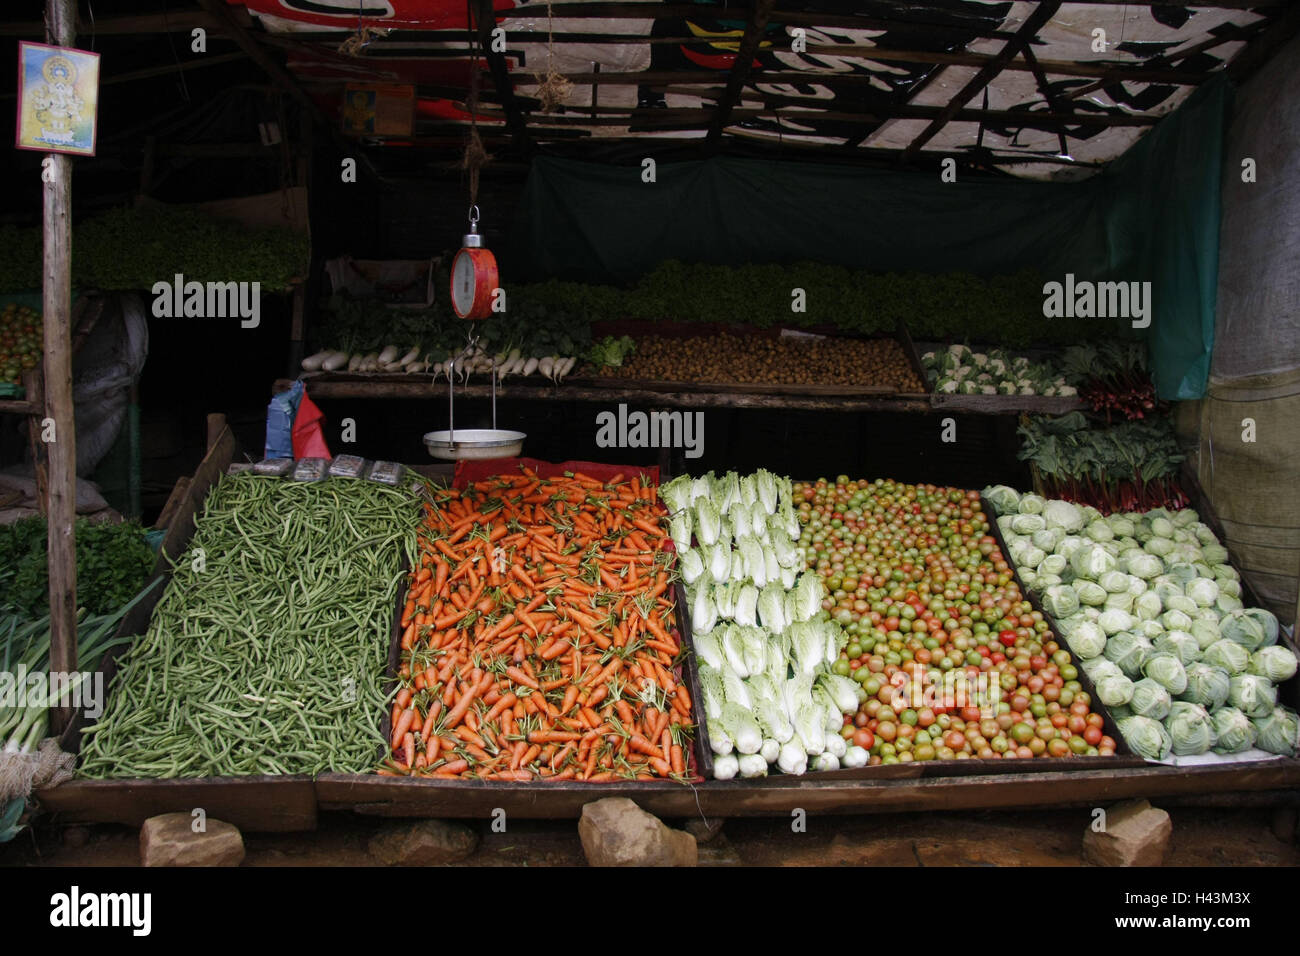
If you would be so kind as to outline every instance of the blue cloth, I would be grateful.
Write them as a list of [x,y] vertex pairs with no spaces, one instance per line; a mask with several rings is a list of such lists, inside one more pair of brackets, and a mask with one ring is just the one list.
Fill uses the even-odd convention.
[[292,431],[298,408],[304,393],[304,387],[302,381],[295,381],[289,390],[273,397],[268,406],[265,459],[294,458]]

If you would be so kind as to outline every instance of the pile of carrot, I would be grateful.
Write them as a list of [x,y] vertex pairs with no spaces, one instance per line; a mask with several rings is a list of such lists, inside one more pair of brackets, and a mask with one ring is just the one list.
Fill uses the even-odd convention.
[[673,554],[655,487],[621,475],[604,482],[576,472],[545,479],[523,466],[519,475],[495,477],[435,493],[420,530],[420,557],[410,576],[402,620],[400,683],[391,714],[390,755],[377,771],[381,774],[516,781],[561,780],[691,779],[687,756],[693,723],[691,696],[678,678],[681,641],[673,620]]

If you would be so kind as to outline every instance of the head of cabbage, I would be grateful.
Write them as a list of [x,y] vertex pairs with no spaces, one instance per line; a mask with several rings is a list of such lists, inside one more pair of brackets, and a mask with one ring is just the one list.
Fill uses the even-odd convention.
[[1105,549],[1096,544],[1086,544],[1081,546],[1070,555],[1071,566],[1077,576],[1091,581],[1095,581],[1108,572],[1116,569],[1116,558]]
[[1256,729],[1254,724],[1246,715],[1236,708],[1224,706],[1215,710],[1212,715],[1216,737],[1215,752],[1223,754],[1243,752],[1250,749],[1255,745]]
[[1116,673],[1105,675],[1094,681],[1098,699],[1109,708],[1129,705],[1133,695],[1134,683],[1116,669]]
[[1131,629],[1137,621],[1125,610],[1108,606],[1098,617],[1097,624],[1108,636]]
[[1203,662],[1194,662],[1186,666],[1187,686],[1181,697],[1185,700],[1198,704],[1211,710],[1215,710],[1223,706],[1229,695],[1230,675],[1224,670]]
[[1183,701],[1177,701],[1172,704],[1166,725],[1171,741],[1173,753],[1177,755],[1197,755],[1209,751],[1216,741],[1213,722],[1204,707],[1194,703]]
[[1175,655],[1185,665],[1189,664],[1198,659],[1200,655],[1200,647],[1196,640],[1188,631],[1167,631],[1155,639],[1153,643],[1156,651]]
[[1173,654],[1158,651],[1149,655],[1143,666],[1143,673],[1146,678],[1155,681],[1172,695],[1182,694],[1187,688],[1187,675],[1182,661]]
[[1228,703],[1245,713],[1248,717],[1259,718],[1269,714],[1277,704],[1277,693],[1275,688],[1267,678],[1249,674],[1238,674],[1231,677],[1229,688]]
[[1216,616],[1215,620],[1200,618],[1193,620],[1189,632],[1196,641],[1199,649],[1203,651],[1221,638]]
[[1157,681],[1145,677],[1135,682],[1132,697],[1128,705],[1134,714],[1156,720],[1164,720],[1168,715],[1173,701],[1169,691]]
[[1158,618],[1163,611],[1163,605],[1159,595],[1154,591],[1148,590],[1138,595],[1134,598],[1133,613],[1141,620],[1152,620]]
[[[1219,629],[1223,638],[1241,645],[1248,651],[1252,652],[1262,647],[1276,643],[1277,635],[1277,621],[1269,612],[1253,613],[1261,609],[1242,609],[1228,612],[1220,621]],[[1271,633],[1266,627],[1268,620],[1272,625]]]
[[1079,608],[1079,602],[1076,592],[1072,587],[1064,585],[1056,585],[1047,588],[1043,593],[1042,604],[1044,610],[1058,621],[1069,617],[1077,612]]
[[1105,649],[1107,642],[1107,636],[1097,624],[1090,622],[1085,622],[1080,624],[1071,631],[1066,639],[1068,646],[1080,659],[1087,660],[1100,656]]
[[1152,643],[1143,636],[1129,632],[1123,632],[1112,636],[1106,641],[1104,656],[1116,664],[1122,672],[1131,678],[1137,678],[1141,673],[1143,665],[1153,649]]
[[1272,753],[1294,758],[1300,750],[1300,722],[1295,711],[1283,706],[1276,706],[1268,714],[1254,719],[1256,731],[1256,746],[1260,749]]
[[1208,646],[1202,653],[1202,658],[1204,662],[1223,669],[1231,675],[1244,673],[1249,663],[1249,653],[1241,644],[1225,639],[1220,639]]
[[1137,755],[1149,760],[1165,760],[1172,750],[1172,742],[1164,726],[1158,720],[1136,715],[1118,719],[1117,725],[1126,742]]
[[1042,514],[1049,528],[1058,528],[1068,533],[1076,533],[1083,529],[1085,521],[1084,513],[1077,505],[1061,500],[1050,500],[1045,503]]
[[1131,551],[1125,557],[1125,566],[1128,574],[1141,579],[1149,581],[1163,573],[1163,564],[1158,556],[1141,551]]
[[991,505],[996,514],[1001,515],[1014,513],[1018,511],[1021,494],[1014,489],[1004,485],[985,487],[981,493],[982,498]]
[[1098,584],[1093,581],[1078,577],[1071,584],[1081,604],[1096,607],[1103,605],[1108,593]]
[[1219,586],[1210,578],[1202,577],[1186,584],[1186,596],[1194,602],[1198,607],[1206,608],[1214,606],[1219,596]]
[[1259,649],[1251,655],[1247,667],[1248,673],[1265,677],[1276,684],[1289,680],[1297,671],[1297,658],[1289,648],[1281,645],[1271,645]]

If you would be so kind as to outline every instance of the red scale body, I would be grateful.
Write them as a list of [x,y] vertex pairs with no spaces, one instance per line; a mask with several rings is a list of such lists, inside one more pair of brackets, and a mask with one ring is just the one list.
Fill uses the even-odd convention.
[[454,258],[451,273],[451,301],[453,309],[460,318],[474,320],[486,318],[491,314],[494,291],[499,288],[498,267],[493,253],[482,246],[482,238],[477,232],[476,208],[471,216],[470,232],[464,236],[463,247]]

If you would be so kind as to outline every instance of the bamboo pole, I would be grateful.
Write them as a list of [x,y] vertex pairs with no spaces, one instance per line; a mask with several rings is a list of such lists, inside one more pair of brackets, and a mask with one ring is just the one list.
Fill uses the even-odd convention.
[[[43,203],[44,270],[43,277],[43,313],[45,401],[46,417],[42,430],[48,452],[48,559],[51,630],[50,671],[70,674],[77,671],[75,517],[75,436],[73,410],[71,354],[71,158],[64,154],[50,154],[46,162]],[[74,0],[46,0],[45,17],[47,43],[58,46],[71,46],[75,40],[76,6]],[[71,717],[70,699],[51,710],[51,729],[56,735]]]

